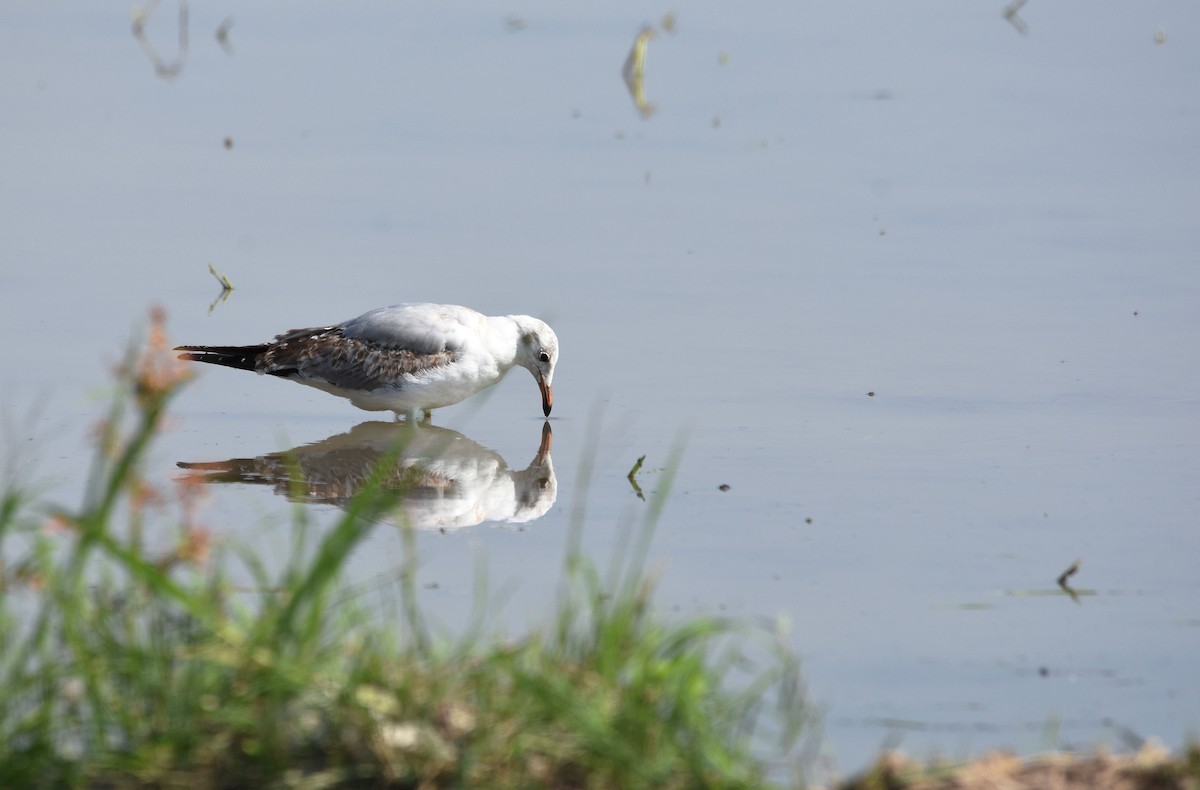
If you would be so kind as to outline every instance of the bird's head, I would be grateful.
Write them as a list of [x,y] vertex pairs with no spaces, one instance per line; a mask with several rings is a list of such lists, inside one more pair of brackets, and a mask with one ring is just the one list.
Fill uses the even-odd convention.
[[526,316],[520,316],[516,318],[521,334],[517,363],[531,372],[537,382],[541,394],[544,415],[549,416],[553,405],[552,388],[553,376],[559,353],[557,336],[544,321]]

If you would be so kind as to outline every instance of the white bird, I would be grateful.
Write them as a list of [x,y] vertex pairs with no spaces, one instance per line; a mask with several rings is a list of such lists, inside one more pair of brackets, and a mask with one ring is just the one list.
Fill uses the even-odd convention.
[[464,306],[418,303],[379,308],[340,324],[287,331],[268,343],[245,346],[179,346],[180,359],[216,364],[289,379],[346,398],[357,407],[371,411],[391,410],[412,420],[417,412],[454,404],[498,382],[516,364],[532,372],[540,391],[544,415],[549,416],[552,406],[552,381],[559,351],[557,337],[545,322],[527,315],[487,316]]

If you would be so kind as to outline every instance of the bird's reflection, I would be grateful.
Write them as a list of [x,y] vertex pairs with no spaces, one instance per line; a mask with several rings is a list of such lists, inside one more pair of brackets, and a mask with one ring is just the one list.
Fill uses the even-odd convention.
[[[383,485],[400,496],[392,516],[416,528],[447,531],[473,526],[486,521],[519,524],[533,521],[545,514],[557,499],[557,484],[551,458],[552,433],[548,422],[543,423],[539,446],[532,462],[523,471],[512,470],[501,456],[453,430],[424,424],[371,421],[356,425],[351,431],[286,451],[256,457],[213,462],[179,462],[180,467],[202,474],[205,482],[264,484],[293,501],[342,506],[362,489],[380,462],[393,457]],[[389,456],[399,447],[399,455]]]

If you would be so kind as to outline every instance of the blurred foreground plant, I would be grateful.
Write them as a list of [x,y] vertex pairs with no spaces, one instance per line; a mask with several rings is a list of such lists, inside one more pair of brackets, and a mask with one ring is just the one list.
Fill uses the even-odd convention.
[[[470,635],[453,644],[431,641],[416,602],[414,530],[402,530],[406,549],[400,596],[405,627],[384,626],[355,600],[335,599],[346,558],[400,495],[383,487],[390,457],[305,560],[294,559],[272,580],[259,558],[243,556],[262,596],[234,596],[223,560],[209,558],[209,534],[197,521],[198,484],[186,477],[172,495],[154,490],[142,475],[146,451],[163,424],[166,406],[188,379],[188,371],[170,354],[161,312],[153,313],[146,343],[119,367],[117,392],[100,430],[87,493],[78,511],[46,507],[8,480],[0,504],[0,641],[0,787],[361,787],[764,787],[762,768],[749,746],[768,691],[777,692],[780,707],[771,715],[784,752],[798,739],[804,716],[797,665],[768,630],[704,618],[671,625],[655,617],[640,558],[608,586],[587,560],[573,555],[567,561],[567,584],[551,628],[514,641]],[[179,538],[173,551],[153,557],[143,544],[144,521],[167,511],[177,505]],[[763,666],[750,664],[741,646],[747,635],[756,639]],[[656,515],[663,505],[664,485],[649,512]],[[742,692],[728,688],[735,675]]]

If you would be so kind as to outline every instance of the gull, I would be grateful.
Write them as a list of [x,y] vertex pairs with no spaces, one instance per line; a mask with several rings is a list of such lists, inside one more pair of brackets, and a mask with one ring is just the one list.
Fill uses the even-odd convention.
[[525,315],[487,316],[464,306],[415,303],[380,308],[339,324],[286,331],[267,343],[244,346],[178,346],[180,359],[221,365],[289,379],[347,399],[354,405],[368,411],[392,411],[413,421],[418,410],[428,416],[431,409],[455,404],[499,381],[516,364],[530,371],[538,383],[545,417],[552,409],[552,380],[558,356],[558,338],[544,321]]

